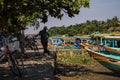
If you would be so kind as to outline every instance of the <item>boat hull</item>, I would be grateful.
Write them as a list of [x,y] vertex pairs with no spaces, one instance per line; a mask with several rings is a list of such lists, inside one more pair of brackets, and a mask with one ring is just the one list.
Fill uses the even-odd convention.
[[99,63],[113,72],[114,72],[120,75],[120,62],[115,61],[117,62],[107,61],[99,58],[95,58]]
[[120,61],[116,59],[108,57],[98,54],[95,54],[97,53],[88,49],[85,50],[89,53],[89,55],[99,62],[100,64],[112,71],[120,75]]
[[114,48],[106,46],[103,47],[106,49],[106,50],[114,53],[120,55],[120,48]]

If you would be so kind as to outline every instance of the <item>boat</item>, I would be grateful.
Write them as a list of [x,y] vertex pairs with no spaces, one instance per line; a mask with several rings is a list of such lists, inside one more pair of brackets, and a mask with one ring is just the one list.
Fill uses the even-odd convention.
[[85,47],[85,50],[91,55],[89,56],[95,57],[99,57],[107,59],[113,59],[120,60],[120,55],[117,55],[116,53],[116,55],[111,52],[109,52],[105,50],[101,51],[97,50],[96,51],[94,47],[94,50],[89,47]]
[[103,45],[105,49],[109,52],[112,52],[110,53],[117,55],[115,54],[120,55],[120,36],[116,35],[111,35],[113,34],[109,35],[94,35],[92,36],[97,44],[98,45]]
[[115,53],[120,54],[120,48],[111,47],[107,46],[104,46],[104,48],[108,51]]
[[65,49],[77,49],[77,47],[75,43],[76,43],[76,37],[72,36],[67,36],[69,37],[63,37],[61,38],[62,42],[62,48]]
[[65,49],[72,49],[70,48],[75,49],[81,49],[86,45],[88,45],[91,41],[91,37],[90,37],[86,35],[87,36],[81,36],[67,37],[63,37],[61,38],[63,42],[62,47]]
[[115,54],[119,54],[120,56],[120,36],[104,36],[102,41],[101,42],[103,43],[104,47],[106,50]]
[[113,55],[109,53],[107,53],[104,51],[98,52],[100,51],[95,51],[89,48],[90,47],[85,47],[86,51],[90,54],[89,55],[99,62],[100,64],[112,71],[120,75],[120,56]]
[[106,60],[99,58],[93,58],[96,60],[102,65],[107,68],[113,72],[114,72],[120,75],[120,61],[118,60],[114,60],[108,59],[110,60]]
[[61,42],[61,37],[52,37],[51,41],[52,39],[52,45],[61,45],[62,41]]

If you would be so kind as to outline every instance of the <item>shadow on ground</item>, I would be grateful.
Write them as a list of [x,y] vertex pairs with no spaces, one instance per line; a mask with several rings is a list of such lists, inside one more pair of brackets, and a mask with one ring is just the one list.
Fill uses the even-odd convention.
[[71,77],[72,76],[78,76],[76,75],[80,76],[84,74],[88,74],[94,71],[91,71],[93,70],[88,69],[85,67],[84,66],[72,65],[61,64],[59,63],[57,67],[56,74],[59,75]]
[[111,76],[120,78],[120,75],[117,74],[112,72],[94,72],[92,73],[98,74]]
[[[91,74],[89,75],[94,74],[98,74],[99,75],[110,76],[118,78],[116,77],[118,77],[119,79],[120,75],[117,74],[110,71],[108,72],[100,71],[102,72],[98,71],[94,71],[94,69],[88,69],[88,68],[84,66],[79,66],[81,65],[77,66],[79,65],[69,65],[60,63],[57,65],[56,74],[60,76],[64,76],[68,77],[77,76],[87,75]],[[88,66],[89,66],[89,65],[88,64]]]
[[[24,69],[24,73],[21,75],[23,75],[22,77],[18,77],[13,74],[9,69],[7,62],[5,63],[0,63],[0,80],[57,80],[59,79],[55,77],[54,72],[54,56],[55,58],[54,54],[52,54],[49,56],[43,56],[43,55],[42,53],[38,53],[34,54],[35,53],[29,53],[29,55],[27,59],[24,59],[24,64],[25,68]],[[30,55],[31,54],[33,55]]]
[[94,71],[93,69],[89,69],[83,66],[74,65],[70,65],[59,63],[56,64],[56,56],[55,52],[51,52],[53,53],[49,56],[45,56],[41,53],[36,53],[32,52],[34,53],[29,53],[29,55],[27,59],[24,59],[25,69],[24,74],[23,72],[23,77],[18,77],[12,74],[13,73],[9,70],[7,62],[6,63],[4,62],[5,63],[0,63],[0,80],[61,80],[57,77],[55,76],[57,75],[64,76],[68,77],[77,76],[87,75],[92,73],[95,74],[105,75],[110,76],[119,77],[119,75],[112,73],[114,72]]

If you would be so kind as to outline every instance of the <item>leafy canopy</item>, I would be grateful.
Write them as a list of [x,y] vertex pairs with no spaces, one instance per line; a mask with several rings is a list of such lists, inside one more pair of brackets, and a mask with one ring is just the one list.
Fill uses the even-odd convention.
[[48,21],[48,18],[49,16],[54,17],[60,19],[62,18],[64,14],[68,14],[69,17],[74,17],[75,14],[79,14],[80,8],[85,7],[89,7],[89,4],[90,0],[0,0],[0,27],[4,28],[11,27],[17,27],[21,26],[25,27],[25,26],[28,22],[32,23],[36,20],[34,19],[39,19],[44,23]]

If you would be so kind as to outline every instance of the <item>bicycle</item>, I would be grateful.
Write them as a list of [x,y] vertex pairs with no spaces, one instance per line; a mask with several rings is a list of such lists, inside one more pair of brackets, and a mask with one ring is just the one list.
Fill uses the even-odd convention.
[[30,49],[35,51],[36,53],[38,51],[39,53],[39,49],[37,45],[37,41],[34,39],[37,37],[34,36],[29,38],[29,36],[26,36],[25,39],[25,43],[24,41],[25,48],[26,50]]
[[[17,48],[19,47],[19,41],[13,40],[10,41],[8,37],[4,37],[4,41],[2,46],[0,46],[0,61],[1,61],[6,58],[8,61],[8,63],[9,67],[13,74],[15,74],[17,76],[21,77],[24,70],[24,68],[23,59],[21,55],[18,56]],[[17,47],[16,45],[17,43]]]

